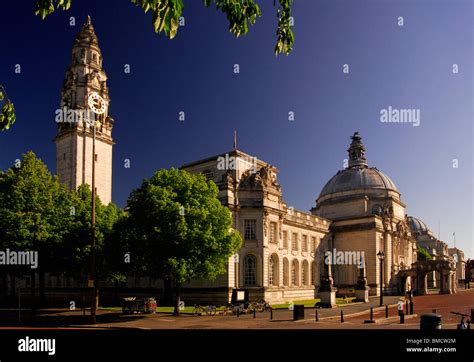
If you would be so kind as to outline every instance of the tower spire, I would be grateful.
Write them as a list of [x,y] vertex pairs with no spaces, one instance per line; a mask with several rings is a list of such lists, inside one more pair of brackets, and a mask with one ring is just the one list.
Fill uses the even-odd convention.
[[234,134],[233,149],[234,151],[237,150],[237,135],[236,130],[234,130]]
[[361,168],[368,168],[367,161],[365,155],[366,150],[363,144],[360,136],[358,132],[355,132],[351,138],[352,142],[348,150],[349,158],[349,165],[348,163],[349,168],[354,168],[358,167]]

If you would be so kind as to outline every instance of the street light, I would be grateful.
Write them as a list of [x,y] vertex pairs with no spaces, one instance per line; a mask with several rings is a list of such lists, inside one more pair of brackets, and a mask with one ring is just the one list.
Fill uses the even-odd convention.
[[92,234],[91,247],[91,267],[88,286],[92,288],[91,319],[92,324],[96,324],[96,317],[98,301],[98,291],[96,277],[96,199],[95,175],[96,151],[96,131],[99,126],[100,128],[100,116],[106,112],[107,104],[105,100],[98,94],[93,92],[88,96],[88,105],[94,114],[93,119],[89,119],[89,123],[92,128],[92,180],[91,180],[92,195],[91,230]]
[[379,257],[380,265],[380,306],[383,306],[383,266],[384,256],[385,256],[383,251],[379,251],[377,254],[378,259]]

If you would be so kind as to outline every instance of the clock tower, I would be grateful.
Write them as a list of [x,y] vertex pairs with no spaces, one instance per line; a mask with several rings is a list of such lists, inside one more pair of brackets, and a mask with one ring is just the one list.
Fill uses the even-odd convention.
[[[92,162],[95,162],[95,183],[98,196],[104,204],[110,203],[112,196],[112,151],[114,143],[112,136],[113,120],[108,114],[110,100],[107,85],[107,77],[102,67],[102,56],[91,20],[89,16],[73,43],[71,62],[66,72],[61,94],[61,106],[57,113],[61,116],[55,118],[59,129],[55,138],[56,148],[56,171],[60,182],[64,184],[70,189],[76,189],[82,184],[92,185]],[[95,156],[93,153],[94,125],[95,127]]]

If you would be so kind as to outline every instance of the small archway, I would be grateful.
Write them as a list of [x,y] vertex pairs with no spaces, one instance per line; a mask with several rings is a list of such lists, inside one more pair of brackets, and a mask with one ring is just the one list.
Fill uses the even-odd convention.
[[283,261],[283,282],[284,286],[288,286],[290,285],[289,282],[290,281],[289,274],[289,262],[287,258],[284,258]]
[[299,263],[297,259],[294,259],[291,266],[291,286],[298,286],[300,285],[299,270]]
[[[412,269],[408,270],[403,270],[399,272],[398,277],[400,283],[406,282],[407,277],[411,276],[414,282],[413,289],[418,295],[424,295],[428,294],[428,274],[434,274],[435,272],[439,274],[439,294],[453,294],[457,292],[456,281],[456,267],[453,261],[442,259],[444,260],[420,260],[412,264]],[[404,286],[400,286],[399,289],[403,290]]]
[[304,260],[302,264],[301,273],[301,282],[302,286],[309,286],[311,282],[311,276],[309,270],[309,264],[307,260]]
[[269,260],[268,275],[268,283],[270,287],[275,287],[279,286],[279,260],[277,254],[276,255],[275,253],[270,256]]

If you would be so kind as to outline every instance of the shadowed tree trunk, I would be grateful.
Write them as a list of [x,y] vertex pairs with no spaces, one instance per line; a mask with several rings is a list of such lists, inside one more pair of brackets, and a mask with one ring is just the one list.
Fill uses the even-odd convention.
[[40,307],[44,307],[45,305],[45,272],[42,270],[40,270],[39,273],[39,303]]
[[165,278],[163,281],[163,289],[164,287],[163,294],[163,305],[172,305],[173,303],[172,293],[172,288],[171,281],[169,278]]
[[30,304],[31,302],[31,313],[32,317],[35,313],[36,307],[36,297],[35,299],[36,291],[36,271],[34,271],[32,270],[30,274],[31,281],[30,285],[31,299]]

